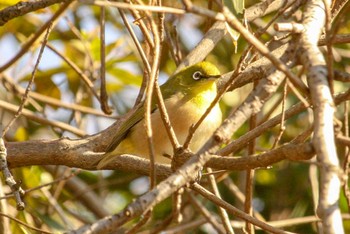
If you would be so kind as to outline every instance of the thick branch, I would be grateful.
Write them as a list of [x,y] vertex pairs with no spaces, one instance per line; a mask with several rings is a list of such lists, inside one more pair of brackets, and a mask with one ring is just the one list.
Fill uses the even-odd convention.
[[318,216],[322,219],[323,233],[344,233],[342,224],[341,215],[338,205],[339,195],[341,183],[338,173],[340,169],[335,145],[333,125],[334,104],[327,78],[327,70],[325,60],[317,45],[319,38],[325,23],[325,3],[329,5],[331,1],[314,0],[308,2],[304,16],[304,24],[305,30],[301,37],[301,45],[303,50],[300,57],[302,62],[308,71],[307,76],[310,88],[314,114],[314,129],[313,142],[317,155],[317,159],[320,164],[320,192],[318,208]]
[[[85,152],[84,145],[92,142],[86,141],[83,145],[81,140],[75,140],[62,139],[51,141],[33,141],[22,143],[14,143],[7,144],[9,155],[7,159],[11,168],[17,167],[37,165],[64,165],[70,167],[79,168],[89,170],[96,170],[96,163],[103,154],[99,153]],[[311,158],[314,153],[310,143],[296,144],[291,143],[271,151],[257,155],[241,157],[225,157],[212,155],[208,156],[208,161],[205,165],[220,170],[244,170],[262,167],[266,167],[283,160],[307,160]],[[130,155],[122,155],[114,158],[104,169],[129,171],[141,175],[149,175],[150,162],[146,159]],[[158,178],[163,179],[169,176],[172,172],[170,165],[160,164],[156,163],[156,169]],[[189,157],[177,157],[179,165],[185,163]],[[37,152],[38,145],[42,150],[41,154]],[[26,150],[20,150],[23,146]],[[21,144],[21,148],[17,146]]]
[[10,20],[34,11],[48,7],[54,4],[65,2],[69,1],[67,0],[37,0],[33,2],[34,1],[27,2],[21,1],[16,4],[12,6],[10,6],[0,11],[0,26],[4,25],[5,24]]

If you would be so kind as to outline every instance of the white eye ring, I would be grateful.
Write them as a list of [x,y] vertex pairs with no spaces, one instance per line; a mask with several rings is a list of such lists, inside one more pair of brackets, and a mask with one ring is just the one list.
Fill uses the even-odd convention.
[[195,71],[197,72],[194,72],[192,77],[194,80],[198,80],[202,78],[203,76],[201,72],[199,71]]

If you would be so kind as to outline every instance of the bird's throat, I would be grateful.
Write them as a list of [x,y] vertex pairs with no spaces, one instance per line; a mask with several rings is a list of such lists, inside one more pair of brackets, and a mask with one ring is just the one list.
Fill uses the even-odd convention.
[[193,97],[189,100],[197,106],[201,108],[205,107],[204,108],[206,109],[216,97],[217,91],[216,85],[213,81],[213,83],[203,85],[199,87],[193,88],[195,89],[190,91],[192,91],[192,94],[189,96]]

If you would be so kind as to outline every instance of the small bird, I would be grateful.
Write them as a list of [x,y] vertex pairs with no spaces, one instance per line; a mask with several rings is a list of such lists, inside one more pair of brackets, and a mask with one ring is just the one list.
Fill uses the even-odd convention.
[[[213,101],[217,94],[216,78],[220,78],[220,73],[216,66],[208,62],[204,61],[185,68],[172,76],[160,87],[169,119],[179,143],[182,145],[185,141],[188,135],[190,127],[198,121]],[[123,154],[130,154],[139,156],[145,158],[149,158],[149,152],[144,121],[144,116],[145,106],[141,105],[128,120],[124,122],[106,150],[106,154],[98,163],[97,168],[102,168],[113,160],[114,157]],[[173,148],[161,118],[160,112],[155,102],[152,105],[151,121],[153,132],[153,137],[155,157],[155,162],[166,163],[170,163],[170,159],[163,155],[172,155]],[[195,132],[189,147],[192,152],[196,153],[204,144],[219,126],[222,120],[222,113],[217,103]]]

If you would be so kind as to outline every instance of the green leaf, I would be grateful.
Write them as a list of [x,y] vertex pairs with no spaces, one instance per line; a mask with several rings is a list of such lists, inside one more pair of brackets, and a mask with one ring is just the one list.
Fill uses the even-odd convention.
[[237,16],[239,14],[243,14],[245,7],[245,1],[243,0],[224,0],[224,4],[233,14]]
[[45,75],[43,76],[38,76],[35,78],[35,82],[36,88],[35,87],[36,92],[40,93],[44,95],[52,97],[57,99],[61,99],[61,92],[59,88],[57,86],[51,79],[50,77],[46,77]]
[[[38,71],[36,75],[35,76],[34,82],[35,86],[34,90],[39,93],[44,95],[58,99],[62,98],[61,97],[61,92],[59,88],[57,86],[52,80],[52,76],[59,73],[64,72],[64,70],[61,66],[60,68],[56,68],[50,69],[43,71]],[[31,74],[28,74],[21,79],[21,81],[27,81],[31,78]]]
[[[245,1],[243,0],[224,0],[224,4],[236,17],[238,14],[242,14],[244,13],[245,5]],[[240,34],[240,33],[232,28],[226,23],[225,23],[227,30],[230,36],[233,41],[233,44],[235,48],[235,53],[237,53],[237,42],[239,38]]]
[[129,85],[133,85],[140,86],[141,84],[141,76],[139,75],[134,74],[127,70],[116,67],[115,67],[108,69],[108,71],[107,72],[118,80],[125,84]]
[[126,54],[124,57],[122,57],[118,58],[114,57],[110,59],[107,61],[106,62],[106,68],[107,70],[111,68],[113,68],[113,66],[117,63],[127,62],[131,62],[136,63],[138,61],[137,57],[133,54],[131,53]]
[[116,93],[121,90],[123,89],[124,85],[120,84],[114,83],[109,82],[108,84],[107,82],[106,89],[109,94]]
[[227,21],[225,24],[228,32],[231,38],[235,49],[235,53],[237,53],[237,50],[238,46],[237,42],[239,38],[240,34],[239,32],[231,28],[227,23]]

